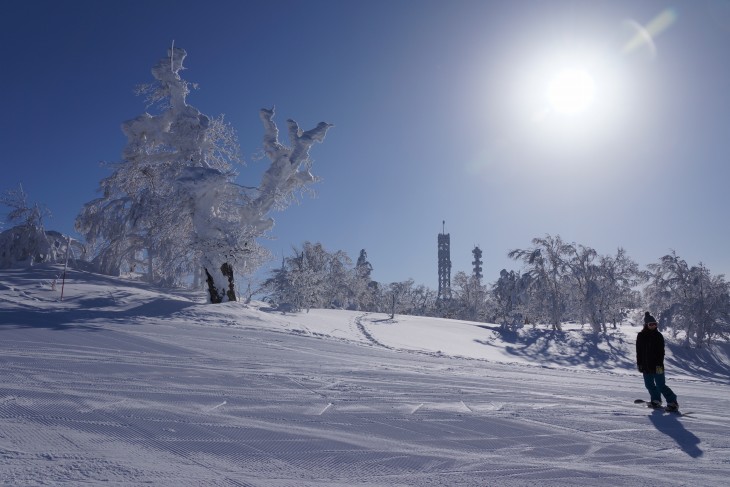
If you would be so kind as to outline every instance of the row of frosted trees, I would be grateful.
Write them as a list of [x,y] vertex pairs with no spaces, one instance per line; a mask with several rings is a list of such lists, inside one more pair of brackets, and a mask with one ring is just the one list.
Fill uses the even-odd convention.
[[642,269],[620,248],[614,256],[602,256],[589,247],[563,242],[561,237],[533,238],[533,248],[512,250],[509,256],[524,263],[524,273],[518,277],[503,273],[493,290],[498,291],[503,288],[509,292],[501,293],[503,300],[506,295],[508,305],[502,307],[503,316],[521,312],[558,329],[562,321],[575,320],[581,323],[589,323],[596,332],[604,330],[608,322],[615,324],[625,319],[631,311],[642,306],[653,311],[662,325],[669,327],[674,334],[683,334],[687,344],[703,346],[715,339],[730,337],[730,289],[723,275],[714,275],[702,264],[691,266],[674,252],[661,258]]
[[673,252],[642,269],[620,248],[615,255],[600,255],[590,247],[562,241],[560,237],[534,238],[530,248],[512,250],[508,256],[523,264],[520,272],[503,270],[492,284],[486,285],[473,276],[458,272],[452,280],[452,299],[439,302],[436,292],[411,280],[384,284],[371,280],[372,267],[363,249],[355,265],[344,251],[329,252],[319,243],[306,242],[291,253],[263,284],[262,290],[274,304],[293,310],[316,308],[335,308],[429,316],[441,316],[469,320],[500,323],[505,329],[516,329],[526,324],[547,326],[559,332],[563,323],[571,321],[589,325],[593,332],[600,333],[625,320],[636,321],[644,308],[651,309],[663,325],[670,327],[673,333],[684,337],[688,345],[702,346],[730,335],[730,290],[723,276],[713,276],[704,265],[690,266]]

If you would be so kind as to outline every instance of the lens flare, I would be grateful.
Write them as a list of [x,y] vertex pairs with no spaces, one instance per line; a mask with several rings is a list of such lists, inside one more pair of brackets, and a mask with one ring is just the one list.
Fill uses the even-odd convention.
[[644,27],[634,20],[627,20],[623,23],[635,31],[634,36],[623,46],[623,54],[629,54],[645,45],[650,51],[653,58],[656,54],[656,47],[654,43],[654,38],[672,25],[677,20],[677,15],[675,11],[671,9],[666,9],[659,14]]

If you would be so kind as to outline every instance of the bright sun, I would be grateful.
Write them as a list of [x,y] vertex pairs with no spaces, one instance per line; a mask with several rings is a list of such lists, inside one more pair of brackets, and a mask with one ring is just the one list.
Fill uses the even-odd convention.
[[564,69],[556,74],[549,82],[547,94],[549,104],[554,111],[564,114],[573,114],[582,112],[592,104],[595,94],[595,83],[593,77],[586,71],[579,69]]

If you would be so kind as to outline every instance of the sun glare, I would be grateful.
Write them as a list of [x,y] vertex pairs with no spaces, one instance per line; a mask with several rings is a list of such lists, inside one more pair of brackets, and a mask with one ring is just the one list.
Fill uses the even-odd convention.
[[579,69],[564,69],[556,74],[549,82],[547,89],[547,95],[550,106],[554,111],[564,114],[572,114],[579,113],[587,109],[593,102],[595,95],[595,82],[592,76],[586,71]]
[[579,145],[585,146],[611,134],[623,112],[628,105],[625,98],[626,79],[623,70],[622,53],[604,45],[596,46],[586,41],[579,47],[560,44],[542,49],[535,49],[524,59],[512,92],[512,98],[516,116],[523,117],[525,128],[557,149],[575,148]]

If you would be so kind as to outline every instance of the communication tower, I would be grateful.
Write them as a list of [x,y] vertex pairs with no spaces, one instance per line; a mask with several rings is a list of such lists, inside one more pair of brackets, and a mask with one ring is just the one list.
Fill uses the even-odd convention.
[[481,257],[482,257],[482,253],[481,249],[477,245],[472,251],[474,257],[474,261],[472,262],[473,266],[473,275],[479,282],[483,276],[482,273],[482,265],[483,263]]
[[438,300],[447,300],[451,298],[450,279],[451,268],[450,251],[450,235],[445,233],[445,221],[442,221],[443,228],[442,233],[438,234]]

